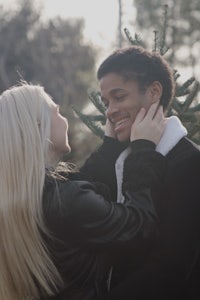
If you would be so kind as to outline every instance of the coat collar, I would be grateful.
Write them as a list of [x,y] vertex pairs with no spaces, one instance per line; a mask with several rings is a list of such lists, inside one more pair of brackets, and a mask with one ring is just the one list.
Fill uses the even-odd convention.
[[[163,155],[167,155],[176,145],[181,139],[187,135],[187,131],[180,121],[176,116],[172,116],[167,119],[167,121],[166,128],[160,141],[156,148],[156,151],[161,153]],[[117,183],[117,202],[124,202],[124,198],[122,194],[123,169],[123,166],[125,158],[131,153],[131,148],[127,147],[119,156],[115,164],[115,168]]]

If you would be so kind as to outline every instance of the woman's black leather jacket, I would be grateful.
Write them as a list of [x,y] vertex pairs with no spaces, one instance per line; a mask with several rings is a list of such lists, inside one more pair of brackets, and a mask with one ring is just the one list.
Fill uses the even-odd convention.
[[[125,198],[125,204],[116,203],[111,197],[109,187],[102,183],[92,182],[84,180],[85,173],[81,179],[81,173],[77,174],[71,174],[68,179],[60,177],[46,176],[44,191],[43,202],[45,222],[53,238],[45,237],[45,241],[57,268],[63,278],[64,284],[63,291],[56,297],[51,299],[85,299],[83,300],[92,299],[97,295],[106,292],[109,272],[115,252],[120,250],[121,247],[128,247],[129,243],[133,242],[137,244],[144,240],[152,240],[157,234],[157,217],[151,197],[151,187],[155,184],[159,184],[165,169],[165,158],[154,150],[155,146],[149,142],[142,143],[136,143],[135,151],[126,159],[124,173],[123,191]],[[129,172],[133,169],[135,170],[134,175]],[[134,180],[137,184],[132,184]],[[142,155],[140,153],[143,148]],[[141,167],[142,160],[144,162]]]

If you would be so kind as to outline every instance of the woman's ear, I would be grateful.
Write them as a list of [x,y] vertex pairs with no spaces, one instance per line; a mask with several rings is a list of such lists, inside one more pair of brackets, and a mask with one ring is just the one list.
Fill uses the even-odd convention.
[[154,102],[159,102],[162,95],[162,93],[163,89],[161,83],[159,81],[155,81],[148,87],[149,91],[149,95],[151,100],[151,104],[156,103]]

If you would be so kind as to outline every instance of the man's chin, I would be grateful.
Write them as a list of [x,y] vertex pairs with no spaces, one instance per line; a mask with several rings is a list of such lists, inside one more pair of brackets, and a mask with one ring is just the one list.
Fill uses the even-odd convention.
[[130,136],[129,135],[125,136],[127,135],[119,135],[121,134],[117,135],[117,137],[118,141],[123,143],[128,142],[129,142],[130,138]]

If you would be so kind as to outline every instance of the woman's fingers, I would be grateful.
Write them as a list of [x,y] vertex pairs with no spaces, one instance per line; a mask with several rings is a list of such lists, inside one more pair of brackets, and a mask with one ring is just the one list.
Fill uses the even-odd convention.
[[153,118],[153,119],[159,123],[160,122],[163,120],[164,120],[164,118],[163,107],[161,106],[160,105],[156,112]]
[[152,120],[154,117],[157,111],[159,103],[158,105],[158,102],[156,102],[152,104],[147,112],[147,113],[145,117],[146,118]]
[[146,112],[145,108],[142,107],[139,111],[135,119],[134,123],[137,124],[139,123],[144,119]]
[[162,106],[158,107],[158,103],[153,103],[150,107],[146,114],[145,113],[145,108],[141,109],[136,117],[135,121],[132,126],[130,140],[133,141],[139,139],[144,139],[149,140],[153,142],[157,145],[161,138],[165,128],[166,123],[165,120]]

